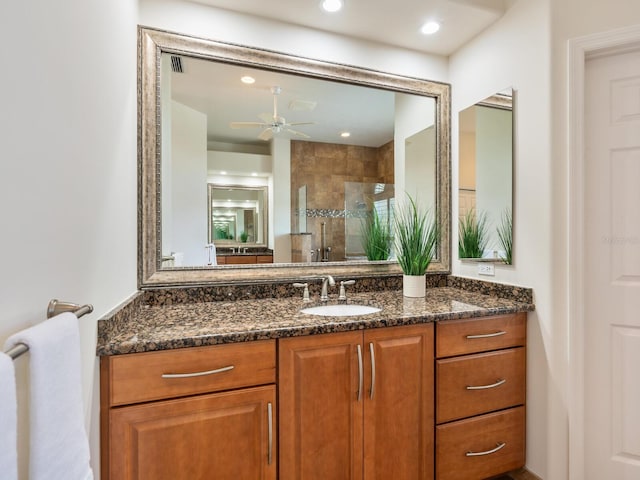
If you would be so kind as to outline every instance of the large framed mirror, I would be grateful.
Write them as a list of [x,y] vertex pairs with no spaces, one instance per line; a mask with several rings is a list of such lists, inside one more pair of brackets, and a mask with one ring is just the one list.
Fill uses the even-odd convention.
[[514,161],[513,148],[515,97],[515,91],[509,87],[459,112],[459,229],[458,248],[459,258],[464,261],[483,261],[502,262],[510,265],[513,261],[513,167]]
[[[259,282],[309,277],[325,274],[357,276],[393,275],[402,273],[395,260],[367,261],[360,255],[356,223],[375,207],[381,189],[386,188],[386,203],[393,205],[392,191],[400,202],[408,193],[433,212],[441,226],[442,237],[429,272],[450,273],[450,85],[359,68],[139,27],[139,287]],[[245,217],[219,222],[221,237],[228,229],[227,238],[217,238],[211,197],[215,191],[232,185],[246,191],[258,188],[265,194],[265,209],[260,219],[247,214],[246,223],[262,221],[263,238],[248,245],[250,233],[239,226]],[[262,248],[272,255],[273,263],[258,265],[210,265],[206,248],[214,243],[218,254],[225,255],[227,247]],[[179,257],[180,266],[162,260]]]

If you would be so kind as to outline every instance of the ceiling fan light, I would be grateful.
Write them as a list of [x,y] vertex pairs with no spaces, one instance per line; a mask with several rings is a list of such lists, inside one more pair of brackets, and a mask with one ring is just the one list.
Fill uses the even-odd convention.
[[440,30],[440,25],[438,22],[434,21],[428,21],[422,26],[421,31],[422,33],[426,35],[430,35],[435,33]]
[[344,4],[343,0],[323,0],[321,5],[324,10],[331,13],[337,12],[343,8]]

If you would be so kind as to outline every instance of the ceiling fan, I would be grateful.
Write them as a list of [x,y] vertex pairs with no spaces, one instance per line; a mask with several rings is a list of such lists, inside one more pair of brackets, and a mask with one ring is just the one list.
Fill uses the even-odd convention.
[[273,114],[265,113],[258,116],[263,122],[231,122],[230,127],[234,129],[245,128],[260,127],[264,128],[258,136],[259,139],[266,141],[270,140],[274,135],[283,132],[288,132],[294,135],[306,138],[310,138],[308,134],[289,128],[293,126],[306,125],[312,125],[315,122],[299,122],[287,123],[284,117],[278,115],[277,106],[277,98],[282,90],[280,86],[274,86],[270,89],[273,96]]

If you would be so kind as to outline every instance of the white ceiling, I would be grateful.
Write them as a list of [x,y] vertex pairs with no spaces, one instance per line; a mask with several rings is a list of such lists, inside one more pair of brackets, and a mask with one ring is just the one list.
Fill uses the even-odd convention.
[[[195,0],[200,3],[247,14],[385,44],[446,56],[450,55],[500,18],[516,0],[345,0],[345,7],[339,12],[330,14],[323,11],[320,7],[321,0]],[[426,36],[420,33],[421,26],[428,20],[436,20],[441,23],[441,30],[433,36]]]

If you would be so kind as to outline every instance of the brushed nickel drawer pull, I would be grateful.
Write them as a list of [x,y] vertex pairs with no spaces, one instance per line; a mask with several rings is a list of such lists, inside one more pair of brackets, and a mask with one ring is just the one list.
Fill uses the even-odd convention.
[[498,443],[497,445],[498,446],[493,449],[487,451],[481,452],[467,452],[466,455],[468,457],[489,455],[497,452],[506,446],[505,442],[502,443]]
[[273,422],[272,405],[270,401],[267,405],[268,421],[268,464],[270,465],[272,464],[273,442]]
[[465,337],[468,339],[473,339],[490,338],[504,335],[508,332],[504,331],[499,331],[497,332],[488,334],[468,335]]
[[235,368],[234,364],[229,366],[223,367],[218,369],[200,372],[188,373],[166,374],[162,374],[162,378],[188,378],[209,375],[226,372],[234,369]]
[[468,390],[482,390],[494,388],[499,386],[505,383],[507,379],[502,379],[493,384],[488,385],[476,386],[466,386],[467,391]]
[[358,363],[359,381],[358,385],[358,389],[357,400],[359,401],[361,400],[363,385],[363,365],[362,350],[360,344],[357,345]]
[[374,349],[374,345],[375,344],[371,343],[369,345],[371,361],[371,382],[370,399],[372,400],[374,397],[376,375],[375,354]]

